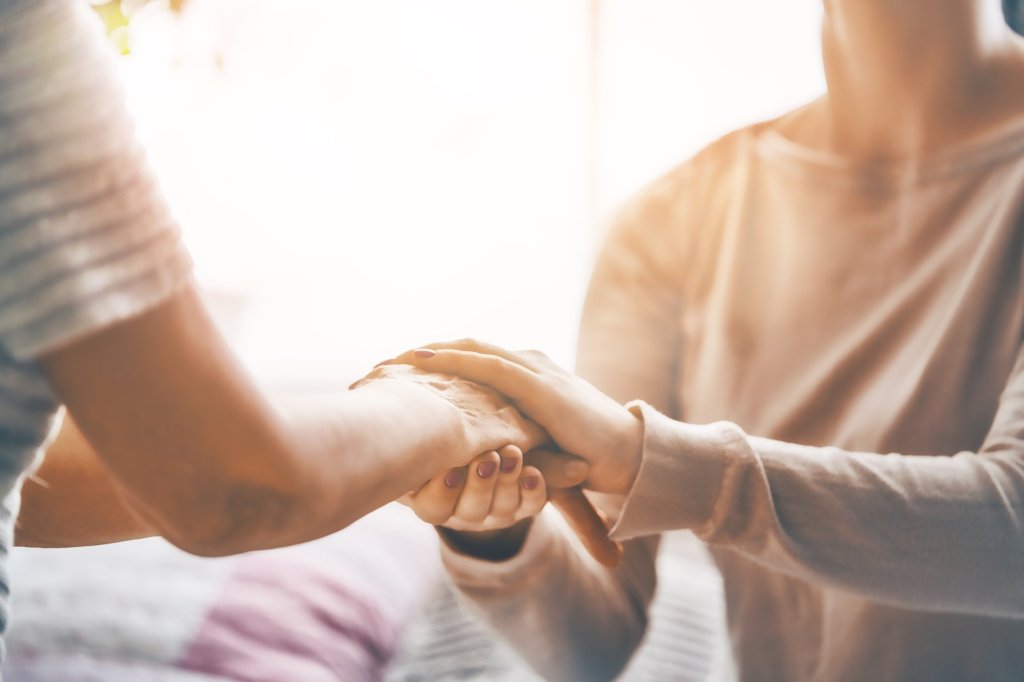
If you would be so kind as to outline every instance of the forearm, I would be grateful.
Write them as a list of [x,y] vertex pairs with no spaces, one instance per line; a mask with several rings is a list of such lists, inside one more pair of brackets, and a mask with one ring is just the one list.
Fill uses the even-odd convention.
[[442,547],[443,559],[455,585],[485,621],[506,638],[533,668],[549,680],[611,680],[624,668],[646,630],[646,610],[655,589],[654,559],[658,543],[657,536],[626,543],[624,561],[615,569],[604,568],[585,553],[554,511],[549,508],[536,521],[519,553],[506,561],[486,561],[459,554],[449,546]]
[[[290,482],[288,486],[306,490],[306,495],[296,496],[290,524],[259,530],[260,537],[239,538],[237,542],[271,546],[290,544],[329,533],[418,486],[448,460],[466,451],[464,429],[453,414],[438,410],[438,401],[426,401],[416,392],[399,383],[366,385],[357,395],[293,396],[279,401],[286,418],[281,421],[291,434],[293,458],[292,475],[307,482]],[[133,506],[121,495],[121,489],[69,415],[39,470],[24,483],[16,540],[20,546],[65,547],[101,544],[150,536],[157,532],[139,516],[146,513],[136,500]]]
[[338,530],[370,510],[402,495],[452,463],[464,463],[480,452],[513,443],[528,451],[543,435],[496,395],[465,382],[396,368],[374,374],[373,380],[335,397],[283,408],[260,391],[223,343],[194,290],[187,289],[160,306],[44,355],[39,359],[55,392],[60,396],[135,511],[163,537],[192,553],[220,555],[301,542]]
[[66,417],[59,435],[48,450],[43,466],[23,484],[21,510],[16,524],[15,539],[16,545],[39,547],[67,547],[102,544],[150,536],[155,532],[128,507],[106,468],[100,461],[71,418]]
[[674,421],[644,407],[646,434],[644,457],[639,476],[613,535],[623,538],[671,529],[692,529],[709,544],[731,548],[764,565],[801,578],[911,608],[1019,618],[1024,614],[1024,529],[1019,520],[1024,512],[1024,465],[1019,440],[994,438],[996,445],[981,452],[932,457],[849,452],[836,448],[809,447],[749,436],[728,422],[701,427]]
[[296,527],[286,532],[295,534],[299,541],[333,532],[375,509],[422,485],[427,479],[448,467],[462,465],[476,454],[474,436],[468,432],[457,410],[425,394],[422,386],[401,380],[368,383],[350,391],[328,396],[293,398],[282,404],[283,421],[288,434],[296,482],[290,485],[305,492],[298,498],[294,519]]

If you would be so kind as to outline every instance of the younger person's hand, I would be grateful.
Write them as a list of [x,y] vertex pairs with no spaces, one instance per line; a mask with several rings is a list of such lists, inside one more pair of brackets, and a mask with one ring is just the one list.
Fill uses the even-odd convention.
[[[547,502],[548,492],[544,474],[536,466],[524,465],[522,451],[514,445],[507,445],[496,451],[489,451],[473,459],[468,466],[450,469],[434,477],[415,493],[410,493],[400,500],[411,507],[419,518],[434,525],[465,532],[485,532],[508,528],[523,520],[537,515]],[[562,470],[560,483],[574,485],[586,479],[588,467],[582,461],[552,463]]]
[[525,465],[522,451],[512,444],[478,456],[468,466],[450,469],[435,477],[417,491],[406,495],[400,501],[411,507],[421,519],[436,526],[445,542],[459,552],[491,560],[504,560],[514,555],[523,544],[532,518],[539,514],[549,499],[560,510],[587,550],[598,562],[606,566],[616,566],[622,557],[622,546],[608,538],[604,522],[578,487],[588,477],[589,467],[582,459],[541,449],[531,451],[527,457],[530,463]]

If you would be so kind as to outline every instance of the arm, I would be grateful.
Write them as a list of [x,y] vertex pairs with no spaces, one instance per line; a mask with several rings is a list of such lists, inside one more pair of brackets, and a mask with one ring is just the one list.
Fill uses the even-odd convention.
[[0,24],[0,83],[11,89],[0,131],[0,347],[0,401],[4,429],[18,430],[20,464],[28,461],[57,403],[63,401],[128,505],[150,527],[185,549],[202,554],[219,554],[300,542],[336,530],[368,511],[415,488],[441,468],[466,462],[481,451],[511,443],[529,448],[538,435],[496,394],[461,381],[392,370],[348,393],[286,409],[267,400],[241,370],[209,320],[192,287],[189,259],[180,243],[177,227],[139,148],[116,79],[116,67],[94,16],[78,2],[45,3],[21,2]]
[[[989,435],[978,450],[947,456],[913,456],[890,453],[853,452],[831,447],[811,447],[749,436],[733,423],[694,425],[670,419],[651,407],[639,403],[630,408],[644,423],[641,466],[613,536],[625,539],[673,529],[690,529],[708,543],[732,550],[774,570],[901,607],[1004,618],[1024,618],[1024,347],[1005,386]],[[499,356],[480,344],[453,344],[414,361],[419,365],[475,378],[508,393],[527,414],[549,428],[557,444],[590,461],[593,469],[621,458],[625,471],[635,469],[628,452],[599,447],[618,433],[617,418],[608,420],[590,385],[548,365],[537,366],[530,357]],[[620,360],[629,364],[637,358],[627,351]]]
[[234,361],[190,287],[159,307],[45,354],[39,361],[84,434],[119,485],[129,506],[159,533],[190,552],[212,555],[297,543],[327,534],[417,487],[439,469],[464,463],[476,453],[512,442],[528,450],[540,436],[497,397],[461,382],[392,373],[339,396],[279,411],[264,398]]
[[544,678],[561,682],[613,680],[622,672],[646,631],[647,609],[656,587],[655,560],[658,544],[657,536],[624,542],[623,559],[614,570],[600,565],[589,555],[558,513],[548,506],[524,532],[525,541],[514,556],[504,561],[487,561],[458,551],[448,543],[442,545],[442,560],[457,590],[472,610],[514,647],[521,657]]
[[[850,452],[836,448],[804,446],[748,436],[734,423],[694,425],[672,420],[640,402],[630,409],[645,422],[641,466],[613,537],[625,539],[673,529],[690,529],[707,542],[734,550],[778,571],[903,607],[997,617],[1024,618],[1024,405],[1024,354],[1022,350],[1002,397],[991,431],[978,452],[962,452],[950,457]],[[618,434],[617,420],[604,424],[605,413],[592,395],[593,387],[559,370],[532,371],[524,364],[490,354],[479,344],[471,351],[454,344],[417,364],[485,381],[515,397],[526,414],[552,429],[552,436],[562,448],[573,442],[594,447],[572,450],[596,467],[621,459],[627,472],[636,468],[629,451],[597,447]]]
[[621,538],[670,528],[690,528],[710,544],[731,548],[762,564],[791,575],[908,608],[1010,618],[1024,618],[1024,414],[1024,350],[1002,397],[994,424],[981,449],[948,457],[852,452],[830,447],[809,447],[749,436],[730,422],[696,426],[670,420],[645,405],[635,407],[647,422],[644,461],[629,504],[637,503],[637,510],[627,509],[616,532]]
[[21,506],[15,532],[15,544],[19,546],[40,547],[66,547],[101,544],[150,536],[155,532],[128,508],[110,474],[70,417],[66,417],[58,436],[48,450],[43,465],[23,484]]

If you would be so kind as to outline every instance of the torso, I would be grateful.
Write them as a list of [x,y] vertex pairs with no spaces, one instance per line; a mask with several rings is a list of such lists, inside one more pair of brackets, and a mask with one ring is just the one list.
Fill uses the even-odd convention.
[[[1024,120],[997,133],[913,164],[858,164],[796,146],[765,124],[727,137],[692,162],[691,173],[705,202],[694,217],[685,251],[700,257],[687,264],[681,331],[683,360],[677,390],[678,417],[691,422],[734,421],[750,434],[810,445],[833,445],[856,451],[938,456],[979,449],[1024,338]],[[1019,679],[1024,666],[1024,622],[917,612],[891,607],[775,573],[726,550],[715,553],[725,580],[730,629],[743,680],[934,680],[934,670],[948,671],[948,679]]]

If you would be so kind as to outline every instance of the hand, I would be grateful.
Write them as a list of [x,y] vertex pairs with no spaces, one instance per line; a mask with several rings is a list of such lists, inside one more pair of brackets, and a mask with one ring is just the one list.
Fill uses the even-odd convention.
[[[547,489],[543,473],[535,466],[524,465],[522,451],[512,444],[498,450],[484,453],[470,462],[468,466],[450,469],[434,477],[418,491],[404,496],[400,501],[412,508],[419,518],[431,524],[465,532],[483,532],[508,528],[539,513],[547,502]],[[556,466],[562,470],[561,482],[576,485],[585,479],[588,468],[581,460],[569,460],[564,463],[551,461],[552,469]],[[559,474],[552,472],[557,481]]]
[[628,492],[639,469],[643,435],[642,423],[625,408],[579,377],[560,368],[542,354],[534,351],[514,352],[473,340],[436,344],[400,355],[390,363],[407,364],[429,371],[455,375],[490,386],[507,396],[522,413],[545,429],[560,449],[583,458],[592,466],[586,485],[596,491],[622,494]]
[[585,480],[589,467],[581,459],[542,450],[532,451],[527,457],[532,464],[524,465],[522,451],[512,445],[480,455],[466,467],[451,469],[433,478],[418,491],[405,496],[399,500],[412,508],[421,519],[436,526],[447,543],[462,553],[496,561],[508,559],[517,552],[525,540],[529,519],[539,514],[549,499],[558,507],[589,553],[604,566],[616,566],[622,558],[622,546],[608,538],[604,522],[577,486]]
[[447,452],[437,454],[444,458],[433,463],[430,470],[435,471],[439,468],[463,465],[476,454],[512,444],[526,452],[549,440],[544,432],[536,424],[525,418],[497,391],[461,378],[399,365],[380,365],[349,388],[355,390],[371,384],[385,382],[399,382],[421,388],[440,400],[453,415],[453,424],[458,432],[453,439],[454,446]]

